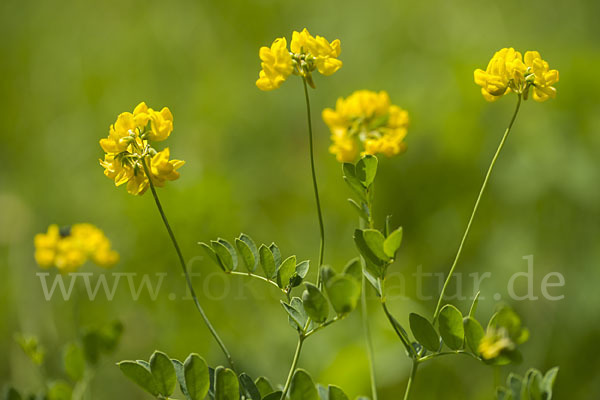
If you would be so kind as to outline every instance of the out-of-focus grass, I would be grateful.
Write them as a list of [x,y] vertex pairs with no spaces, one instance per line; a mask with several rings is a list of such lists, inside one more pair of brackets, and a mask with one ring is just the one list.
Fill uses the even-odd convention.
[[[262,93],[253,85],[259,71],[258,47],[303,26],[330,39],[341,38],[344,67],[331,78],[316,77],[317,89],[311,93],[314,110],[318,170],[328,238],[326,262],[338,268],[355,255],[350,235],[356,220],[345,199],[350,194],[341,179],[340,166],[328,152],[328,131],[318,116],[321,109],[357,89],[388,90],[394,102],[410,111],[409,152],[393,160],[382,160],[377,185],[376,213],[380,222],[388,212],[406,231],[400,259],[391,269],[406,278],[405,298],[389,299],[394,312],[405,317],[410,311],[432,312],[435,301],[414,301],[417,292],[411,276],[420,264],[424,272],[447,272],[484,172],[514,105],[514,97],[487,104],[472,81],[472,69],[485,66],[494,51],[504,46],[538,50],[561,74],[557,98],[544,104],[526,102],[495,172],[459,266],[459,272],[491,271],[494,279],[484,281],[480,319],[492,312],[495,292],[507,297],[506,285],[511,274],[525,269],[524,255],[534,254],[536,291],[545,273],[559,270],[566,278],[563,301],[511,302],[533,333],[524,350],[526,363],[515,369],[561,367],[555,397],[588,399],[600,396],[599,355],[598,236],[600,105],[598,1],[576,1],[562,3],[507,1],[496,4],[470,1],[382,2],[337,1],[261,2],[23,1],[5,0],[0,4],[1,104],[0,235],[2,274],[0,281],[0,381],[12,381],[26,388],[36,374],[12,342],[14,331],[38,334],[50,350],[75,337],[77,318],[85,325],[120,317],[127,329],[120,350],[99,370],[93,390],[94,399],[135,398],[140,393],[111,363],[124,358],[144,358],[157,348],[179,358],[195,350],[214,364],[224,361],[189,302],[168,300],[168,294],[185,292],[175,257],[150,196],[137,198],[113,187],[96,161],[103,155],[98,143],[118,114],[144,100],[154,107],[169,106],[175,115],[175,130],[168,143],[173,156],[186,160],[181,178],[159,191],[187,258],[203,255],[195,242],[222,236],[230,239],[243,230],[263,242],[277,241],[284,253],[316,259],[318,234],[310,182],[302,87],[295,78],[273,93]],[[71,303],[43,300],[33,256],[32,236],[51,223],[65,224],[88,221],[103,228],[123,257],[115,272],[169,272],[157,302],[144,296],[133,302],[123,287],[112,302],[79,300],[77,317]],[[282,382],[290,362],[295,338],[271,288],[210,275],[196,282],[209,314],[245,370]],[[353,395],[368,394],[368,375],[357,313],[308,342],[301,361],[322,382],[338,384]],[[468,360],[445,359],[421,369],[416,385],[417,398],[490,398],[493,372]],[[383,398],[396,398],[406,379],[409,365],[396,338],[373,301],[372,314],[378,376]],[[205,274],[217,270],[196,257],[193,266]],[[60,376],[59,352],[51,350],[50,366]],[[437,282],[430,280],[424,290],[433,295]],[[468,302],[455,302],[465,310]]]

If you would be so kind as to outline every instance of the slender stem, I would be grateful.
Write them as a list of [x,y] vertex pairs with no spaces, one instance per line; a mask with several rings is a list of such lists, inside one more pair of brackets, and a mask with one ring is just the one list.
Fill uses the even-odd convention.
[[232,369],[235,370],[235,366],[232,358],[224,343],[221,339],[208,318],[200,304],[194,289],[192,283],[185,261],[177,241],[166,216],[161,204],[154,185],[151,178],[145,158],[142,163],[143,167],[149,182],[150,188],[154,198],[156,205],[176,251],[184,273],[186,281],[195,305],[206,325],[227,359]]
[[279,289],[280,290],[281,290],[277,284],[276,282],[272,281],[265,277],[251,273],[246,273],[238,271],[229,271],[228,274],[239,276],[244,276],[253,278],[258,279],[273,285]]
[[408,400],[410,396],[414,380],[415,380],[416,375],[418,366],[418,362],[414,359],[412,365],[411,370],[411,374],[408,381],[404,397],[404,400]]
[[506,141],[518,113],[521,103],[521,95],[518,95],[516,107],[509,124],[502,138],[494,156],[489,166],[469,220],[465,231],[463,235],[456,255],[440,294],[438,302],[434,313],[433,322],[435,323],[439,315],[440,310],[445,292],[458,262],[475,216],[477,211],[482,197],[484,193],[493,168],[500,153]]
[[292,364],[289,371],[288,376],[283,389],[281,397],[281,400],[284,400],[286,396],[290,386],[292,378],[299,360],[300,355],[302,347],[305,337],[301,333],[298,338],[298,341]]
[[362,314],[361,316],[362,320],[364,337],[366,345],[369,366],[372,400],[378,400],[377,393],[376,377],[375,370],[374,353],[370,331],[368,319],[368,310],[366,296],[366,279],[363,273],[362,275],[362,292],[361,296],[362,310]]
[[[377,390],[375,364],[374,353],[371,335],[368,318],[368,311],[366,295],[366,291],[367,287],[364,273],[363,271],[361,283],[362,287],[361,294],[361,316],[365,343],[366,347],[369,366],[371,390],[373,400],[377,400]],[[374,229],[374,222],[372,214],[372,194],[368,192],[367,195],[368,220],[365,222],[363,218],[359,218],[359,222],[362,228],[366,224],[369,228]],[[365,262],[364,258],[361,255],[361,266],[364,266]],[[374,182],[371,185],[371,191],[373,190]]]
[[321,287],[321,267],[323,263],[324,254],[325,238],[324,227],[317,182],[316,176],[314,159],[313,138],[311,114],[310,103],[306,78],[303,77],[304,92],[305,96],[307,111],[308,130],[309,136],[310,161],[311,165],[312,179],[317,209],[320,233],[320,238],[319,261],[317,273],[317,286]]
[[311,336],[322,329],[332,324],[345,318],[346,314],[340,317],[336,315],[333,319],[329,320],[322,324],[305,333],[303,338],[309,338],[307,337]]
[[382,298],[381,303],[385,313],[390,323],[399,337],[401,341],[405,347],[407,351],[413,359],[417,359],[418,355],[415,350],[410,341],[405,330],[393,316],[390,312],[388,308],[384,298]]
[[436,358],[441,356],[452,355],[463,355],[471,357],[477,360],[481,360],[478,357],[466,351],[446,351],[448,352],[443,352],[431,354],[420,358],[418,360],[419,363],[425,362]]

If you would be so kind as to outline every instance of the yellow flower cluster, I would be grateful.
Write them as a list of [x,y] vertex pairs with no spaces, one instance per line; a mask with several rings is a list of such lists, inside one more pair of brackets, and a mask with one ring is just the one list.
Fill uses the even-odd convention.
[[55,267],[62,273],[73,272],[83,265],[87,260],[91,260],[99,266],[107,268],[112,266],[119,260],[119,255],[111,247],[110,241],[100,229],[89,223],[81,223],[68,227],[60,228],[56,225],[50,225],[46,233],[37,234],[34,239],[36,261],[40,267],[45,268]]
[[337,39],[330,43],[324,38],[320,36],[313,37],[306,28],[300,32],[294,31],[290,45],[291,52],[287,48],[287,42],[285,38],[277,38],[270,47],[260,47],[259,56],[261,60],[261,70],[256,84],[259,89],[266,91],[277,89],[292,73],[304,77],[310,85],[314,87],[311,74],[316,68],[322,75],[330,76],[342,67],[342,61],[338,60],[341,50],[340,43]]
[[100,140],[100,145],[106,153],[104,159],[99,162],[105,169],[104,174],[114,181],[116,186],[127,183],[127,191],[134,195],[142,195],[149,186],[149,181],[144,169],[144,162],[149,171],[152,182],[155,186],[163,187],[167,180],[176,180],[179,176],[177,169],[183,165],[185,161],[177,160],[169,160],[170,156],[169,147],[159,152],[150,146],[150,141],[163,141],[169,137],[173,129],[173,117],[169,109],[165,107],[159,112],[152,109],[143,102],[134,108],[133,113],[126,112],[119,115],[115,123],[110,126],[108,137]]
[[404,141],[409,123],[408,113],[401,108],[391,103],[388,93],[384,91],[376,92],[365,90],[355,92],[346,98],[338,98],[335,110],[327,107],[322,113],[322,118],[330,129],[333,143],[330,147],[330,152],[336,155],[337,160],[341,162],[353,162],[359,154],[359,146],[361,142],[364,147],[363,154],[373,154],[380,153],[390,157],[401,153],[407,149]]
[[488,64],[486,70],[476,69],[474,73],[475,83],[481,87],[481,93],[487,101],[494,101],[511,91],[523,96],[524,100],[528,98],[529,90],[532,89],[534,101],[542,102],[556,96],[556,90],[553,86],[559,79],[558,70],[550,69],[548,63],[542,59],[538,51],[527,51],[523,57],[520,52],[516,51],[512,48],[504,48],[496,52]]

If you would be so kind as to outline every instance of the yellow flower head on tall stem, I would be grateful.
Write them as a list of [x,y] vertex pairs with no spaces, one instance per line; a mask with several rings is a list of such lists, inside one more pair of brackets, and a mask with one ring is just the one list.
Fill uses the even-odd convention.
[[261,70],[256,84],[259,89],[266,91],[277,89],[292,74],[302,76],[313,88],[312,71],[317,70],[323,75],[327,76],[331,75],[341,68],[343,62],[338,59],[341,52],[341,42],[337,39],[330,43],[323,37],[319,36],[313,37],[305,27],[301,32],[293,31],[290,50],[287,49],[287,42],[285,38],[277,38],[270,47],[261,47],[259,53],[261,61]]
[[336,155],[337,160],[341,162],[353,162],[359,155],[361,144],[363,148],[362,154],[383,154],[389,157],[402,153],[407,149],[404,141],[409,123],[408,113],[396,105],[392,104],[387,92],[383,91],[377,92],[366,90],[358,90],[346,98],[338,98],[335,109],[327,108],[322,112],[322,118],[330,129],[331,133],[332,144],[329,149],[331,153]]
[[511,92],[515,92],[526,100],[531,89],[535,101],[542,102],[550,98],[555,98],[556,90],[553,86],[559,79],[559,74],[557,70],[551,70],[548,63],[542,59],[538,51],[527,51],[523,57],[520,52],[516,51],[512,48],[503,48],[495,53],[485,71],[477,68],[474,72],[474,82],[481,87],[481,93],[487,101],[494,101]]
[[145,172],[144,163],[150,172],[152,182],[157,186],[163,186],[167,180],[175,180],[180,176],[176,170],[185,163],[180,160],[169,160],[170,152],[168,148],[157,152],[150,143],[166,140],[170,135],[173,129],[173,116],[169,108],[165,107],[158,111],[151,109],[143,101],[134,109],[133,113],[126,112],[119,115],[116,122],[110,126],[108,137],[100,140],[100,145],[106,153],[104,157],[100,162],[106,176],[114,181],[116,186],[127,184],[127,191],[132,195],[142,195],[149,187],[148,177]]
[[50,225],[46,233],[37,234],[34,239],[36,261],[40,267],[45,268],[55,267],[62,273],[74,272],[88,260],[92,260],[96,265],[106,268],[113,266],[119,259],[119,254],[112,249],[110,241],[100,229],[89,223],[81,223],[66,227],[60,228],[56,225]]

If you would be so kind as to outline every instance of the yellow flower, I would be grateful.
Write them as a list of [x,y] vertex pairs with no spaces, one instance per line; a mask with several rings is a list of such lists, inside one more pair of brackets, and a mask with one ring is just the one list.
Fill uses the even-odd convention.
[[126,150],[132,138],[135,138],[140,129],[145,127],[149,119],[148,108],[144,102],[142,102],[134,109],[133,113],[126,112],[119,115],[115,123],[109,127],[109,137],[100,140],[100,144],[106,153],[118,153]]
[[265,91],[277,89],[292,73],[301,76],[306,79],[309,84],[314,87],[311,73],[316,69],[322,74],[328,76],[336,72],[342,65],[342,61],[338,60],[341,50],[340,41],[336,39],[330,43],[324,38],[320,36],[313,37],[306,28],[300,32],[294,31],[290,45],[291,52],[287,48],[287,42],[285,38],[277,38],[270,47],[261,47],[259,54],[261,61],[261,70],[256,84],[258,88]]
[[153,179],[153,183],[157,186],[164,186],[165,180],[176,180],[180,175],[176,170],[182,166],[185,162],[181,160],[169,160],[170,154],[169,148],[165,148],[165,149],[153,156],[150,165],[150,172]]
[[105,175],[114,181],[116,186],[127,183],[127,191],[134,195],[141,195],[149,188],[149,182],[144,167],[144,161],[151,172],[153,183],[157,186],[163,186],[167,180],[175,180],[180,176],[176,170],[185,163],[179,160],[169,160],[170,154],[168,148],[159,152],[151,146],[150,141],[163,141],[169,137],[173,129],[173,116],[170,110],[165,106],[160,112],[155,111],[142,102],[135,108],[133,113],[121,113],[114,124],[110,126],[108,138],[100,140],[100,144],[106,152],[104,159],[99,161],[104,170]]
[[329,147],[330,152],[336,155],[337,160],[341,162],[353,162],[359,154],[359,145],[363,143],[364,149],[363,154],[384,154],[389,157],[402,153],[407,149],[404,141],[409,123],[408,113],[400,107],[392,104],[388,94],[384,91],[376,92],[365,90],[355,92],[345,99],[340,97],[337,101],[335,110],[330,108],[324,109],[322,115],[323,119],[330,129],[333,144]]
[[337,39],[330,43],[323,37],[317,35],[316,38],[311,35],[306,28],[299,32],[294,30],[290,47],[292,52],[296,54],[306,54],[310,57],[314,57],[314,63],[321,74],[328,76],[336,72],[342,65],[342,61],[337,59],[341,52],[340,40]]
[[35,256],[36,261],[41,268],[49,268],[53,266],[56,253],[56,246],[59,240],[60,240],[59,229],[57,225],[50,225],[48,228],[47,233],[36,234],[34,238],[34,244],[36,249]]
[[542,59],[537,51],[529,51],[525,53],[525,59],[520,53],[512,48],[503,48],[494,54],[485,71],[477,68],[474,72],[474,82],[481,87],[481,93],[487,101],[494,101],[512,91],[520,95],[526,100],[528,96],[529,90],[533,86],[533,98],[537,101],[544,101],[551,97],[555,97],[556,90],[552,85],[558,81],[558,71],[549,69],[548,63]]
[[118,253],[111,249],[111,245],[109,240],[99,228],[87,223],[83,223],[59,229],[58,225],[50,225],[46,233],[37,234],[34,239],[35,250],[35,258],[39,266],[43,268],[55,267],[62,273],[67,273],[75,271],[89,259],[102,267],[112,267],[119,259]]
[[532,85],[533,87],[533,99],[539,102],[543,102],[549,98],[554,98],[556,95],[556,89],[552,85],[559,81],[559,74],[558,70],[550,70],[547,62],[543,60],[538,51],[527,51],[524,57],[526,67],[534,76]]
[[280,87],[281,85],[293,71],[292,57],[287,48],[287,43],[285,38],[278,38],[272,43],[271,47],[261,47],[259,51],[259,56],[261,60],[261,70],[259,74],[259,78],[256,82],[257,87],[264,91],[274,90]]
[[486,334],[481,341],[478,349],[483,359],[490,360],[499,356],[502,351],[515,349],[516,345],[511,340],[505,328],[496,329],[492,328],[486,332]]
[[148,139],[155,141],[162,141],[168,138],[171,133],[173,129],[173,116],[169,108],[165,107],[159,112],[157,112],[151,109],[149,111],[149,115],[151,123],[151,128],[148,134]]

